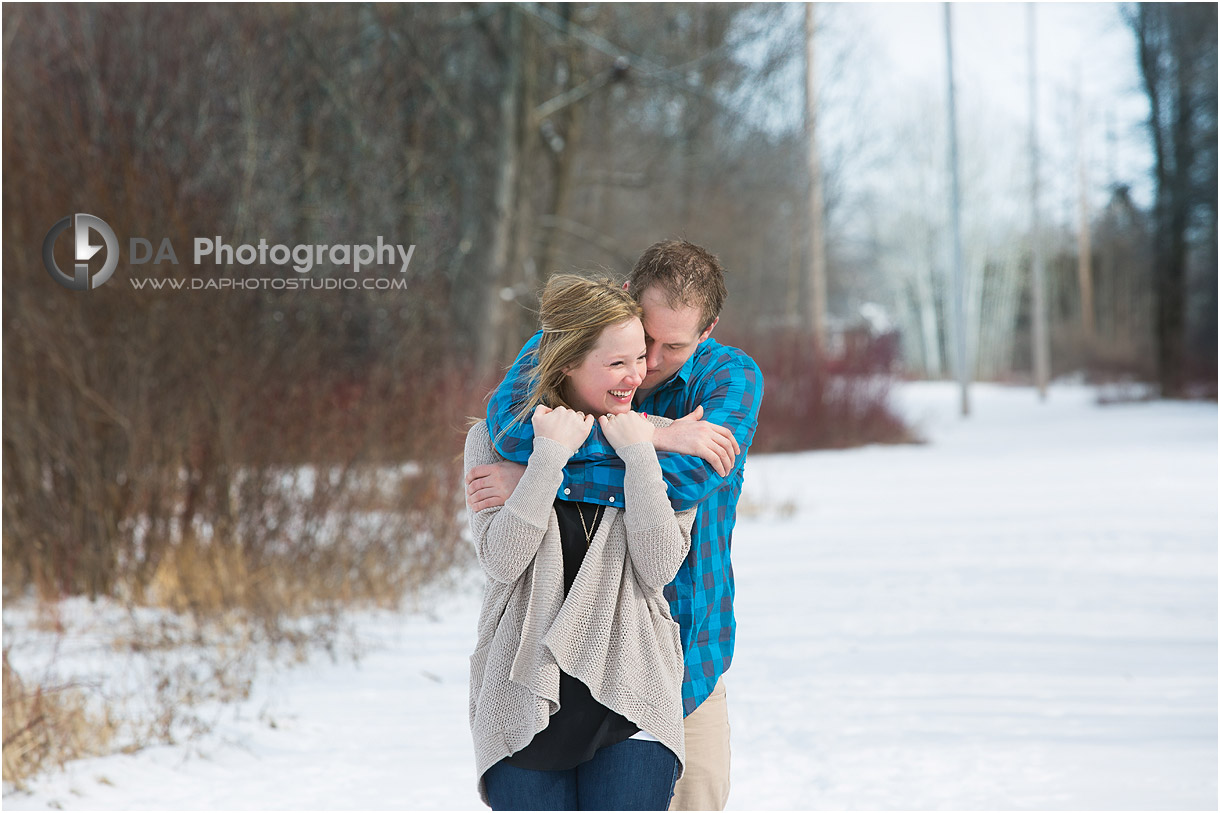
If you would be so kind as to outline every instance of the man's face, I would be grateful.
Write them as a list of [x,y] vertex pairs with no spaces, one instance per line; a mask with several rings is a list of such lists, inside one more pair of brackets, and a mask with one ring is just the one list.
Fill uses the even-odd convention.
[[643,324],[646,337],[647,359],[647,375],[637,391],[637,396],[642,397],[666,381],[683,366],[695,351],[699,343],[709,336],[718,319],[701,332],[702,314],[698,308],[687,306],[669,307],[663,292],[652,286],[640,296],[639,301],[644,312]]

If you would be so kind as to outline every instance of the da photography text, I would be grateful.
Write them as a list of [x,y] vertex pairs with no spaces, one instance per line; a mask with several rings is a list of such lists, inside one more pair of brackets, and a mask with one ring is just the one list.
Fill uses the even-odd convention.
[[[369,266],[399,264],[399,271],[404,273],[408,270],[416,245],[405,246],[386,242],[379,234],[375,244],[298,244],[290,247],[284,244],[270,244],[261,237],[257,244],[229,245],[220,235],[210,238],[196,237],[193,242],[193,263],[199,266],[209,259],[216,264],[225,265],[263,266],[270,264],[281,266],[290,264],[298,273],[308,273],[316,265],[327,263],[342,267],[351,266],[355,274]],[[144,238],[133,238],[130,242],[130,263],[145,264],[152,258],[152,243]],[[154,264],[166,261],[177,264],[177,257],[169,238],[164,238],[157,252]]]

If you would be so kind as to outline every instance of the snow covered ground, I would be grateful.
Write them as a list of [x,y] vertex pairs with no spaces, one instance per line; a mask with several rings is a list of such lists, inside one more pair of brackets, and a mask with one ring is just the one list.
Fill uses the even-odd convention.
[[[1212,403],[1145,403],[1097,407],[1088,388],[1061,385],[1042,406],[1030,389],[975,386],[973,418],[959,420],[953,386],[923,383],[902,388],[898,398],[931,442],[925,445],[753,457],[748,463],[744,515],[733,540],[739,629],[735,662],[727,677],[733,745],[731,809],[1217,809],[1217,409]],[[478,809],[466,715],[467,656],[472,646],[479,594],[473,582],[424,614],[363,616],[358,622],[367,653],[358,661],[318,659],[306,667],[272,670],[259,678],[249,701],[224,707],[212,733],[190,744],[80,761],[2,799],[6,809]]]

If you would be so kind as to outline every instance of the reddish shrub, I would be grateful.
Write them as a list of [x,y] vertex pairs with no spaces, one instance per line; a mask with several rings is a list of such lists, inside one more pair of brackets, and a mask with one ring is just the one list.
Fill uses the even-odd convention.
[[918,440],[889,403],[897,349],[896,338],[889,334],[869,341],[858,337],[845,343],[845,351],[835,356],[816,359],[810,338],[797,332],[787,332],[757,340],[731,343],[749,352],[764,373],[765,391],[753,450],[760,452],[782,452],[823,448],[844,448],[874,443],[910,443]]

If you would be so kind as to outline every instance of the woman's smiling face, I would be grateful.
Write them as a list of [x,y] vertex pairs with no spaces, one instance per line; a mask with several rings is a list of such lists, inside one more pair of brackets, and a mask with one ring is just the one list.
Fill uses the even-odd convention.
[[566,380],[565,397],[574,409],[596,416],[625,413],[631,410],[632,399],[646,373],[646,346],[643,326],[639,319],[633,318],[604,329],[593,348],[579,365],[565,369]]

